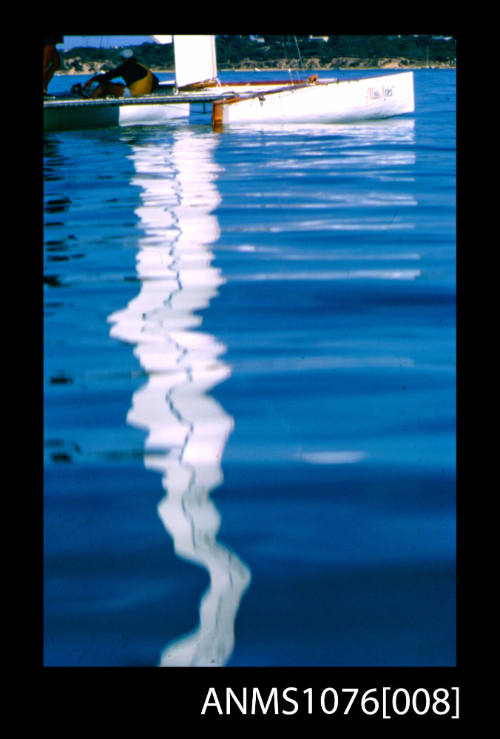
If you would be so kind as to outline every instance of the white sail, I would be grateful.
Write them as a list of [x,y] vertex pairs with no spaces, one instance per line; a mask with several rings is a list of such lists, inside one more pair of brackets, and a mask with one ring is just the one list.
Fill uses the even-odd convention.
[[173,35],[174,47],[176,82],[176,87],[180,88],[197,83],[212,80],[217,77],[217,69],[215,45],[215,37],[211,35]]

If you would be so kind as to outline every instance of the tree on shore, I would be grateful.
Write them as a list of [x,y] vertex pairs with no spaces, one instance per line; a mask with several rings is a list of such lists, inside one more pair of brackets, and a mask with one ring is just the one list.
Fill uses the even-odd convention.
[[[313,62],[319,67],[333,67],[338,60],[349,59],[376,66],[379,59],[400,59],[407,64],[422,64],[427,63],[452,64],[456,58],[456,39],[448,36],[418,35],[344,35],[318,36],[304,35],[292,36],[274,35],[248,36],[228,34],[217,36],[217,59],[219,68],[265,67],[302,66],[306,68]],[[61,53],[62,71],[73,69],[78,72],[86,63],[100,67],[111,68],[120,64],[119,48],[86,47],[77,47]],[[173,44],[161,45],[152,42],[133,47],[138,58],[153,69],[174,69]]]

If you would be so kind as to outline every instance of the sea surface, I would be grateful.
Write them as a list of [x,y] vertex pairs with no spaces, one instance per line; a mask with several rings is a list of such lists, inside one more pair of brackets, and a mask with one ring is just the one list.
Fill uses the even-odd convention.
[[[209,126],[140,126],[44,134],[44,360],[44,663],[48,666],[314,666],[452,666],[456,663],[455,336],[456,280],[456,81],[453,69],[415,71],[416,111],[411,115],[374,123],[323,126],[256,126],[213,132]],[[50,91],[61,91],[86,78],[55,76]],[[241,80],[241,74],[221,73],[222,80]],[[260,79],[277,74],[253,72],[246,76]]]

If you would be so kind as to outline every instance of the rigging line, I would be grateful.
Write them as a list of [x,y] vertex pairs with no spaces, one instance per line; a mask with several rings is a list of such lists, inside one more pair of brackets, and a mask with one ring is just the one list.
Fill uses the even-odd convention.
[[293,67],[292,61],[294,60],[289,60],[288,55],[286,40],[286,38],[282,34],[281,38],[285,56],[285,58],[287,65],[287,70],[289,74],[290,80],[290,82],[293,82],[293,72],[292,65]]
[[296,44],[296,46],[299,59],[299,68],[303,73],[304,71],[304,70],[302,62],[302,58],[301,56],[297,38],[294,34],[295,46]]
[[286,45],[286,43],[283,35],[281,35],[281,39],[283,48],[284,49],[285,59],[287,64],[288,72],[290,76],[290,80],[292,79],[291,76],[291,71],[290,66],[288,62],[288,55]]

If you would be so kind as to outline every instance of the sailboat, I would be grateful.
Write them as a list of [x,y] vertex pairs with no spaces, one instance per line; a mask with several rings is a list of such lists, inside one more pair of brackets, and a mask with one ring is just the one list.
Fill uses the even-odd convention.
[[122,125],[177,123],[209,124],[216,130],[232,125],[259,123],[343,123],[393,117],[415,111],[413,71],[356,79],[319,80],[317,74],[300,81],[248,82],[222,84],[217,77],[215,35],[185,35],[151,37],[159,43],[174,43],[175,81],[161,84],[152,94],[136,97],[89,99],[68,93],[44,101],[44,130],[59,130]]

